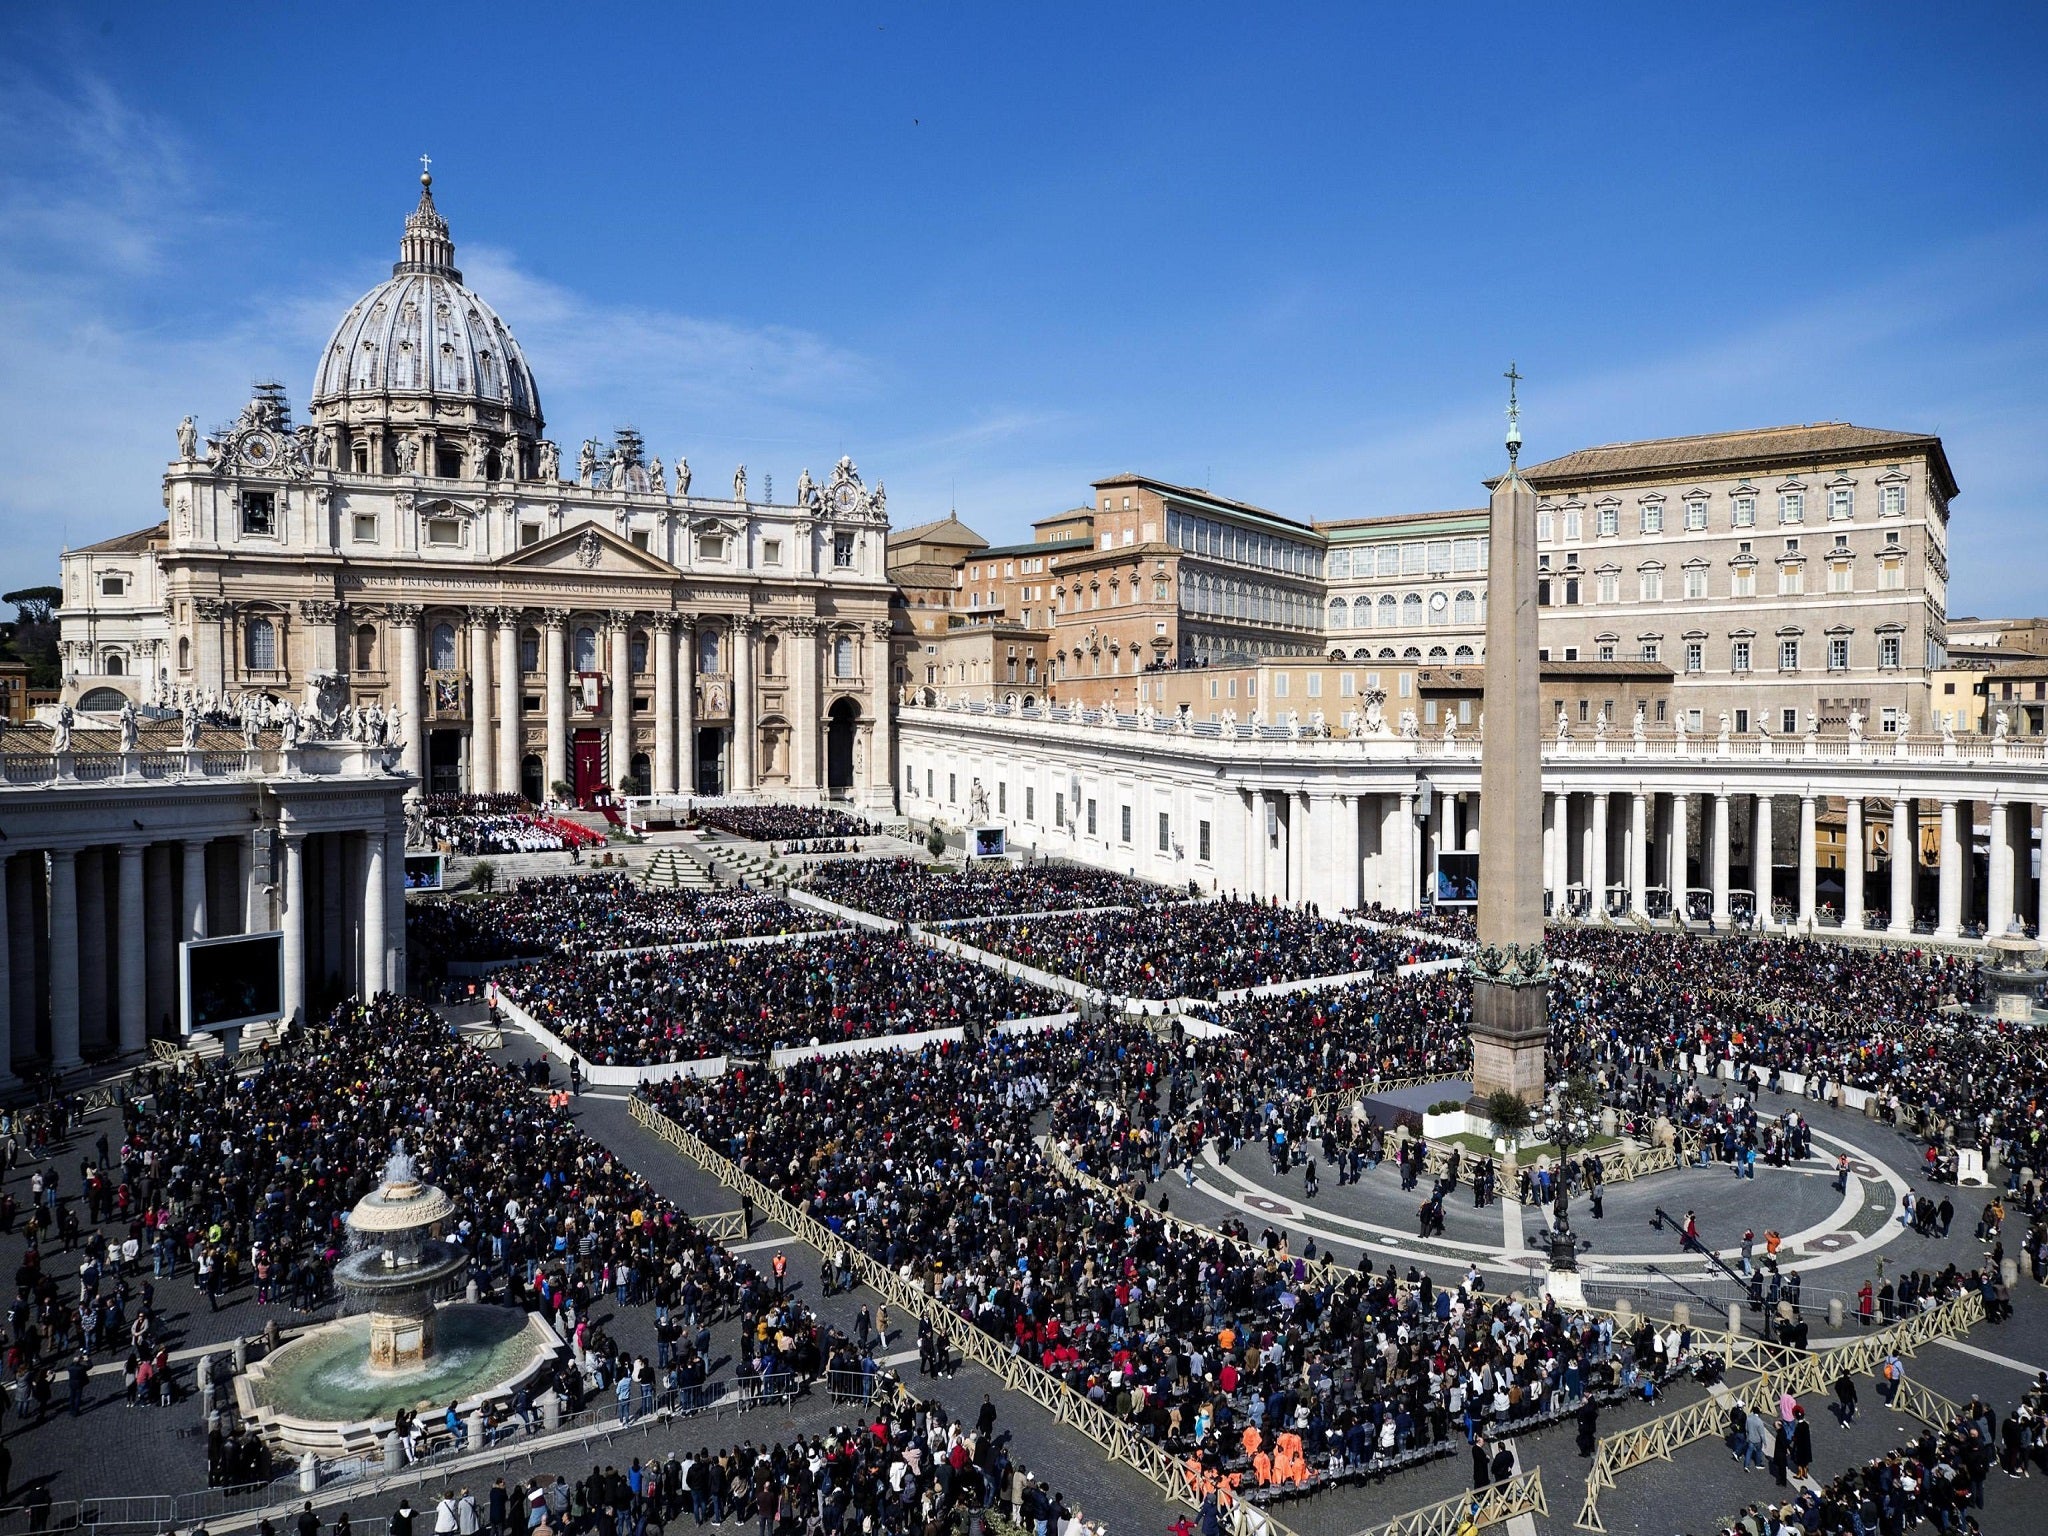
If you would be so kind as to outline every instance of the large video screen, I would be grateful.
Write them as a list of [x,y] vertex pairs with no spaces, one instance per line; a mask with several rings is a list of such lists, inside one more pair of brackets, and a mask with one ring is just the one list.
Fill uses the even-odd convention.
[[443,890],[444,868],[444,855],[437,853],[407,853],[404,857],[405,889],[410,890],[435,891]]
[[972,828],[970,842],[971,856],[976,859],[1003,859],[1007,854],[1005,829],[1000,826]]
[[256,1022],[275,1020],[283,1016],[282,931],[183,942],[180,946],[182,1029],[185,1034],[220,1030]]
[[1443,852],[1438,855],[1437,862],[1434,904],[1440,907],[1475,906],[1478,898],[1479,880],[1479,854],[1470,852]]

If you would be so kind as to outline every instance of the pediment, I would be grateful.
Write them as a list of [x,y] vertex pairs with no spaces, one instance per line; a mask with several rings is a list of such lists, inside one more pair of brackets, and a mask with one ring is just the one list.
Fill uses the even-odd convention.
[[512,552],[495,563],[501,568],[527,570],[541,569],[594,574],[678,576],[682,573],[674,566],[596,523],[587,522],[570,527],[560,534]]

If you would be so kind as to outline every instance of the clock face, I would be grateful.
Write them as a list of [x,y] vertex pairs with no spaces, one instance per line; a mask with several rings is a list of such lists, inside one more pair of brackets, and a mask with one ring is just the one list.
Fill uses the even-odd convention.
[[241,440],[241,455],[245,462],[256,468],[268,467],[278,461],[279,448],[274,438],[263,432],[251,432]]
[[851,482],[843,482],[832,490],[832,501],[837,510],[843,513],[854,511],[857,501],[857,493]]

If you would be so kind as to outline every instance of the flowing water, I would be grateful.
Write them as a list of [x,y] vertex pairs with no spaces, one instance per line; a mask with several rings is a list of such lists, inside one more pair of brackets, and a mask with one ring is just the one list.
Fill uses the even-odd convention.
[[374,1374],[368,1367],[369,1320],[365,1315],[343,1319],[281,1349],[256,1389],[259,1399],[286,1417],[346,1423],[390,1417],[400,1408],[430,1404],[438,1408],[507,1382],[531,1365],[538,1350],[523,1311],[502,1307],[456,1304],[437,1313],[434,1353],[416,1371]]

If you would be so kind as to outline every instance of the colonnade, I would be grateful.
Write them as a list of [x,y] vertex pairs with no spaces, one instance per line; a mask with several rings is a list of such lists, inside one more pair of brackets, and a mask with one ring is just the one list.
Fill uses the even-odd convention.
[[[1921,869],[1933,886],[1932,935],[1950,939],[1973,927],[1995,936],[2027,925],[2048,931],[2048,881],[2036,877],[2033,856],[2037,820],[2048,821],[2048,801],[1968,799],[1634,789],[1545,791],[1543,799],[1543,884],[1553,913],[1661,918],[1676,908],[1724,927],[1753,914],[1760,926],[1827,926],[1905,936],[1914,933]],[[1366,901],[1404,910],[1422,905],[1441,853],[1478,851],[1478,792],[1414,788],[1361,794],[1317,789],[1247,789],[1237,795],[1242,831],[1222,834],[1221,887],[1264,897],[1314,901],[1334,911]],[[1839,898],[1822,899],[1822,817],[1838,828]],[[1970,844],[1981,821],[1987,855],[1980,875]],[[1936,830],[1931,869],[1921,860],[1923,825]]]

